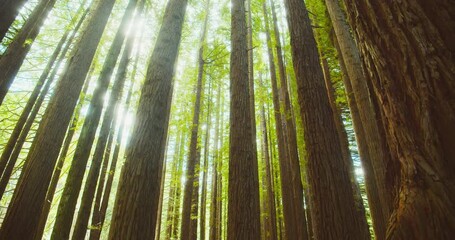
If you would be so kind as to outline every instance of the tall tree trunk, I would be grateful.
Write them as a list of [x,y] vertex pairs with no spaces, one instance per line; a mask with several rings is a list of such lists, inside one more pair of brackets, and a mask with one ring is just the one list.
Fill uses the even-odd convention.
[[198,183],[198,174],[194,173],[196,169],[198,169],[200,155],[200,151],[198,141],[199,123],[200,119],[201,97],[203,90],[204,68],[205,63],[203,57],[206,41],[207,30],[209,11],[209,0],[207,3],[207,9],[200,39],[200,45],[197,58],[198,58],[198,75],[196,89],[196,93],[193,116],[192,122],[190,143],[188,160],[186,172],[186,178],[184,190],[181,231],[181,239],[196,239],[197,231],[197,209],[198,193]]
[[[145,82],[142,89],[135,125],[120,179],[110,228],[109,239],[152,239],[155,235],[161,177],[161,173],[167,136],[171,101],[172,97],[174,68],[180,42],[184,17],[187,4],[187,0],[169,0],[164,15],[162,25],[156,43],[155,48],[150,59]],[[144,212],[151,213],[145,217]]]
[[285,136],[285,127],[284,120],[281,115],[279,95],[277,80],[277,76],[272,48],[272,41],[270,35],[268,12],[266,2],[264,2],[263,7],[265,22],[267,45],[270,73],[271,77],[273,101],[276,133],[278,142],[278,150],[280,167],[281,185],[283,208],[283,212],[285,224],[285,230],[288,236],[298,236],[296,222],[294,206],[297,205],[294,203],[293,192],[292,177],[290,173],[291,169],[289,158],[289,153]]
[[28,0],[6,0],[1,3],[0,4],[0,41],[1,43],[3,39],[8,31],[8,30],[16,18],[18,14],[20,9],[27,1]]
[[38,35],[45,19],[57,0],[41,0],[33,11],[18,35],[16,35],[12,42],[9,44],[8,48],[0,59],[0,105],[2,104],[5,97],[19,70],[33,42]]
[[363,201],[358,183],[355,176],[355,172],[349,147],[348,137],[344,126],[342,118],[341,113],[336,103],[335,89],[334,89],[330,74],[330,70],[328,64],[327,59],[321,56],[322,60],[322,65],[326,88],[328,93],[328,96],[333,113],[333,116],[340,140],[342,153],[346,168],[347,168],[351,182],[354,195],[357,216],[357,220],[359,224],[358,229],[363,235],[366,240],[371,238],[368,224],[366,218],[365,208],[363,204]]
[[47,191],[46,198],[41,214],[39,227],[35,235],[35,240],[42,239],[45,227],[51,207],[54,196],[58,185],[58,181],[60,177],[64,163],[66,159],[68,152],[78,125],[79,124],[79,120],[83,105],[85,104],[85,100],[91,77],[95,68],[95,64],[93,64],[85,82],[82,92],[72,120],[70,125],[67,131],[65,139],[55,168],[52,177],[51,182]]
[[[126,116],[122,115],[120,119],[119,132],[116,139],[111,164],[108,172],[106,169],[107,177],[105,187],[104,183],[100,176],[99,184],[104,187],[98,187],[93,208],[93,213],[91,221],[91,226],[92,226],[89,237],[90,240],[96,240],[100,239],[103,226],[109,201],[111,191],[116,169],[117,164],[119,157],[121,145],[123,139],[125,128]],[[134,81],[136,77],[137,70],[137,66],[139,58],[137,55],[135,62],[133,66],[132,75],[131,77],[132,81],[127,94],[125,102],[124,109],[128,109],[129,108],[133,92]],[[115,127],[116,126],[111,126],[111,133]],[[122,59],[125,58],[123,54]]]
[[[137,0],[130,0],[111,46],[97,82],[97,87],[94,92],[90,103],[89,110],[85,119],[74,155],[73,159],[58,208],[56,219],[52,234],[51,239],[56,240],[69,238],[75,210],[86,168],[101,116],[104,104],[104,97],[106,92],[126,35],[125,31],[133,15]],[[104,125],[102,141],[98,141],[96,149],[97,157],[95,162],[103,158],[104,147],[110,127],[110,122]],[[110,103],[112,103],[113,98],[110,98]],[[89,212],[91,207],[87,208]],[[110,104],[108,107],[113,108]],[[119,86],[123,86],[122,82]],[[96,176],[90,176],[93,178]]]
[[231,54],[230,83],[231,81],[230,130],[229,172],[228,201],[228,225],[227,238],[231,240],[238,239],[256,239],[260,238],[260,206],[259,191],[258,168],[257,156],[255,146],[253,143],[253,132],[255,127],[252,123],[252,115],[250,106],[251,102],[249,88],[248,68],[247,31],[244,0],[232,0],[231,19],[231,43],[232,49]]
[[367,68],[368,75],[380,104],[380,108],[385,121],[387,139],[392,151],[398,154],[400,177],[400,182],[393,187],[399,191],[389,222],[386,239],[450,239],[455,233],[455,209],[452,204],[455,197],[455,165],[453,159],[455,152],[453,146],[455,139],[455,87],[453,79],[455,64],[454,58],[455,50],[453,43],[455,39],[455,4],[451,1],[439,1],[438,3],[426,1],[404,1],[399,4],[371,0],[363,2],[345,1],[348,11],[348,16],[355,33],[364,64]]
[[267,197],[266,201],[268,202],[268,206],[267,213],[270,214],[268,224],[270,232],[266,234],[265,239],[269,239],[274,240],[278,239],[277,236],[276,216],[275,201],[275,196],[273,188],[272,180],[271,167],[271,161],[269,153],[269,149],[268,132],[266,120],[265,109],[262,105],[261,114],[261,121],[263,137],[262,142],[263,148],[263,152],[265,167],[265,179],[266,183],[265,184],[267,192]]
[[[64,71],[56,88],[57,90],[51,99],[48,107],[41,123],[39,127],[27,158],[28,163],[25,167],[20,179],[19,184],[16,188],[5,218],[0,231],[0,239],[10,239],[15,238],[28,239],[32,239],[39,225],[40,213],[45,201],[46,194],[65,134],[75,107],[86,76],[93,58],[97,46],[114,4],[115,0],[106,0],[99,3],[94,11],[85,31],[81,36],[73,51]],[[23,231],[24,227],[27,231]]]
[[215,240],[219,238],[217,235],[218,230],[217,229],[218,213],[219,209],[218,205],[219,191],[218,184],[219,186],[219,177],[220,173],[218,168],[220,159],[219,157],[220,145],[219,147],[220,131],[220,113],[222,108],[221,105],[221,85],[222,84],[218,83],[218,87],[216,105],[216,112],[215,129],[214,142],[215,146],[213,151],[212,172],[212,184],[211,182],[212,188],[211,195],[210,220],[209,227],[210,225],[209,234],[209,240]]
[[336,37],[334,37],[333,41],[339,55],[339,59],[340,65],[343,75],[342,77],[346,91],[346,93],[351,115],[359,153],[364,174],[366,189],[369,205],[370,213],[372,220],[375,237],[375,239],[385,239],[385,235],[387,223],[386,219],[384,217],[379,195],[377,188],[377,184],[366,139],[363,124],[360,118],[359,111],[353,91],[352,87],[342,55]]
[[210,81],[208,84],[207,110],[206,131],[205,135],[204,154],[204,161],[202,170],[203,174],[202,184],[200,212],[200,238],[205,240],[206,230],[205,232],[206,216],[207,182],[207,178],[209,155],[208,157],[210,145],[211,115],[211,98],[212,94],[211,83]]
[[[385,152],[382,139],[384,136],[380,135],[376,118],[377,113],[375,112],[370,99],[367,83],[367,79],[362,69],[362,65],[358,49],[350,33],[350,29],[347,23],[342,9],[338,1],[332,0],[325,0],[326,4],[340,48],[340,53],[343,58],[356,101],[365,134],[366,141],[368,145],[369,154],[373,168],[380,200],[379,204],[383,211],[383,219],[378,221],[384,222],[389,219],[393,206],[393,200],[395,197],[395,191],[390,191],[393,187],[394,179],[386,179],[390,176],[396,176],[393,165],[391,156]],[[386,229],[382,228],[378,234],[383,237]]]
[[[305,216],[303,192],[302,179],[300,171],[300,165],[297,146],[297,142],[296,129],[294,123],[291,103],[288,88],[287,78],[281,46],[280,32],[278,26],[278,22],[273,1],[271,1],[272,13],[275,36],[275,43],[277,55],[280,84],[279,91],[280,107],[282,115],[282,119],[284,134],[287,144],[288,157],[292,188],[294,220],[295,232],[297,239],[308,239],[307,225]],[[287,235],[290,237],[293,235]]]
[[307,166],[313,226],[314,237],[318,239],[339,239],[343,238],[356,239],[364,239],[357,226],[354,198],[348,171],[343,160],[341,147],[324,83],[324,78],[320,63],[316,44],[307,10],[304,2],[297,0],[286,0],[285,3],[288,14],[287,16],[290,32],[293,62],[298,88],[298,94],[301,114],[304,130],[305,145],[308,158]]
[[[125,48],[121,57],[107,107],[104,113],[104,118],[100,130],[95,150],[89,172],[86,180],[85,185],[73,234],[73,239],[83,239],[86,234],[89,219],[93,201],[95,194],[97,182],[100,172],[104,154],[111,126],[115,127],[116,123],[115,110],[119,107],[119,103],[121,100],[126,79],[127,71],[134,45],[135,35],[135,33],[130,33],[125,44]],[[136,19],[132,17],[136,3],[135,0],[131,1],[131,11],[129,7],[125,10],[130,12],[125,13],[126,19]],[[142,1],[140,5],[136,16],[140,16],[145,1]]]

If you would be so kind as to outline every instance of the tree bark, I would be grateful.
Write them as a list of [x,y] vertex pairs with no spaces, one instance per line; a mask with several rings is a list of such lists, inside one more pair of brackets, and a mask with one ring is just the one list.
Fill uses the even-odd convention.
[[80,98],[70,125],[67,131],[65,139],[55,168],[52,177],[51,182],[47,191],[46,200],[41,213],[40,222],[37,232],[35,235],[35,240],[43,239],[42,237],[51,207],[52,202],[58,185],[58,181],[65,161],[71,144],[79,122],[79,118],[82,110],[82,108],[85,103],[86,94],[87,92],[91,77],[93,73],[95,64],[92,67],[89,73],[80,96]]
[[366,220],[365,208],[363,204],[363,200],[360,192],[360,188],[356,179],[355,174],[354,168],[350,151],[349,146],[348,137],[344,126],[342,117],[339,109],[336,102],[335,90],[331,79],[329,66],[326,58],[322,56],[322,65],[326,87],[328,94],[328,96],[333,113],[333,116],[340,140],[342,153],[346,168],[347,168],[351,182],[354,195],[357,216],[357,220],[359,224],[358,229],[363,235],[365,240],[371,238],[368,224]]
[[[275,8],[272,0],[271,2],[273,23],[275,35],[275,43],[277,56],[280,84],[279,88],[280,110],[282,114],[282,119],[284,134],[287,144],[289,166],[291,177],[292,191],[293,203],[294,221],[293,226],[295,227],[294,232],[296,239],[308,239],[307,225],[305,215],[302,180],[300,170],[300,165],[297,146],[297,139],[295,126],[293,120],[293,116],[289,93],[285,67],[284,60],[282,52],[280,34]],[[287,235],[290,237],[294,235]]]
[[268,227],[267,229],[271,231],[265,235],[265,239],[269,239],[274,240],[278,239],[277,234],[276,217],[275,200],[275,196],[273,188],[272,180],[271,167],[271,161],[269,153],[268,129],[267,127],[265,111],[265,107],[262,105],[261,116],[261,121],[263,136],[262,142],[263,148],[263,152],[265,167],[265,179],[266,183],[265,184],[267,191],[268,213],[270,215],[268,223]]
[[[187,0],[169,0],[164,15],[162,25],[156,43],[155,48],[150,59],[145,82],[143,86],[134,128],[120,179],[110,228],[109,239],[152,239],[155,235],[161,177],[161,173],[167,136],[171,101],[172,97],[174,68],[180,42],[184,17],[187,4]],[[145,217],[144,212],[150,213]]]
[[206,131],[205,135],[204,154],[204,161],[202,170],[203,174],[202,184],[200,212],[200,239],[205,239],[206,209],[207,187],[207,178],[208,165],[209,157],[208,157],[210,145],[211,113],[211,104],[210,106],[212,93],[211,86],[211,82],[209,82],[208,91],[207,110]]
[[[362,69],[362,65],[358,49],[355,44],[354,40],[350,34],[350,29],[347,23],[343,12],[338,2],[333,0],[325,0],[327,7],[341,51],[340,52],[346,64],[346,68],[359,111],[360,118],[365,132],[366,141],[368,145],[369,153],[374,172],[377,187],[380,199],[379,203],[383,211],[384,220],[379,220],[385,222],[390,216],[393,203],[395,196],[394,191],[389,191],[393,187],[394,179],[387,179],[388,176],[397,176],[393,171],[392,159],[390,155],[385,152],[379,129],[376,119],[377,112],[375,112],[370,99],[367,83],[367,79]],[[384,232],[379,232],[379,236],[384,235]]]
[[304,139],[308,158],[307,167],[313,226],[314,237],[318,239],[364,239],[357,227],[354,198],[347,168],[344,165],[340,143],[338,136],[324,83],[324,78],[320,63],[316,44],[307,10],[304,2],[297,0],[286,0],[285,3],[288,15],[288,24],[290,31],[292,54],[294,67],[298,89],[298,95],[304,131]]
[[8,30],[16,18],[21,8],[27,1],[28,0],[6,0],[1,3],[0,4],[0,41],[1,43],[3,39],[8,31]]
[[[75,46],[70,59],[66,66],[65,71],[61,77],[56,89],[55,95],[51,99],[45,114],[37,132],[30,151],[27,157],[28,163],[21,176],[20,183],[16,188],[10,205],[0,231],[0,239],[10,239],[14,238],[29,239],[33,238],[39,223],[40,213],[45,200],[46,194],[64,137],[79,96],[83,84],[94,55],[97,46],[115,1],[113,0],[108,0],[100,2],[88,24],[86,29]],[[27,231],[23,230],[25,227]]]
[[0,105],[2,104],[5,97],[19,70],[33,42],[38,35],[45,19],[57,0],[41,0],[35,8],[19,33],[9,45],[6,51],[0,59]]
[[250,106],[251,102],[248,84],[249,80],[248,75],[248,55],[247,32],[244,0],[232,0],[231,19],[231,63],[230,74],[231,89],[230,118],[230,140],[229,160],[228,213],[228,224],[227,239],[256,239],[260,238],[260,208],[258,170],[258,165],[256,151],[253,141],[253,132],[252,117]]
[[[453,43],[455,39],[455,18],[453,14],[455,7],[452,1],[441,1],[437,3],[425,1],[404,1],[399,4],[368,0],[364,2],[345,1],[350,22],[353,27],[368,76],[372,83],[384,119],[387,139],[392,151],[398,154],[400,182],[393,187],[399,190],[388,225],[386,239],[449,239],[455,234],[455,209],[452,204],[455,197],[454,160],[455,124],[455,87],[453,79],[455,64],[454,58],[455,50]],[[375,12],[368,9],[375,8]],[[387,39],[387,45],[383,40]]]
[[373,167],[371,163],[371,160],[365,136],[365,131],[360,117],[359,112],[353,91],[347,72],[343,58],[340,53],[341,52],[336,37],[333,41],[339,55],[339,60],[343,76],[342,76],[345,88],[355,134],[360,157],[364,174],[366,189],[370,212],[372,220],[375,237],[375,239],[385,239],[385,235],[387,223],[386,219],[384,217],[378,191]]
[[299,236],[297,233],[297,224],[295,215],[296,213],[294,207],[295,205],[293,195],[293,184],[292,176],[290,173],[291,169],[289,155],[287,139],[285,136],[286,124],[284,123],[285,119],[281,113],[280,104],[280,99],[277,80],[277,75],[274,60],[274,56],[272,48],[272,41],[270,35],[268,12],[266,2],[264,2],[263,7],[265,22],[267,44],[270,73],[271,77],[273,101],[275,121],[275,125],[278,143],[278,148],[280,168],[281,183],[281,187],[283,203],[283,210],[285,226],[285,230],[288,236]]
[[209,240],[217,240],[221,236],[217,235],[218,231],[217,224],[219,220],[219,210],[220,212],[218,201],[219,203],[219,196],[220,192],[219,185],[220,171],[219,167],[220,157],[219,159],[220,145],[219,143],[220,139],[220,131],[221,133],[220,124],[220,115],[222,110],[221,95],[222,95],[221,90],[221,85],[219,82],[218,87],[216,106],[216,112],[215,129],[214,142],[215,146],[213,152],[212,175],[212,185],[211,200],[210,217],[210,221]]

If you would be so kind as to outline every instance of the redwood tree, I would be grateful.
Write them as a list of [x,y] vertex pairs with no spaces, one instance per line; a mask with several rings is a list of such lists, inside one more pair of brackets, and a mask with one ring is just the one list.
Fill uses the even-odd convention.
[[293,63],[298,89],[298,96],[304,132],[304,137],[307,156],[307,166],[313,233],[316,239],[363,239],[358,228],[353,193],[347,167],[343,160],[341,146],[332,113],[324,82],[324,78],[316,44],[307,10],[303,1],[297,0],[286,0],[287,17],[290,33]]
[[231,240],[238,239],[256,239],[260,238],[260,208],[259,193],[258,164],[256,156],[256,150],[253,141],[253,124],[250,103],[248,68],[247,32],[245,10],[245,0],[232,0],[231,17],[231,54],[230,81],[231,85],[230,122],[230,133],[229,140],[230,144],[229,155],[228,218],[228,226],[227,238]]
[[455,15],[455,5],[453,1],[445,0],[436,2],[419,0],[409,0],[393,3],[375,0],[359,1],[345,0],[350,23],[354,30],[368,76],[380,105],[380,109],[385,121],[386,136],[392,151],[398,155],[399,167],[401,175],[399,184],[395,184],[394,189],[399,189],[399,194],[393,206],[393,212],[389,220],[386,239],[451,239],[455,233],[455,209],[453,203],[455,196],[455,163],[454,159],[455,153],[455,86],[454,82],[455,68]]
[[161,178],[161,174],[168,128],[173,85],[174,69],[180,43],[185,12],[188,0],[170,0],[167,5],[154,50],[150,59],[145,81],[142,90],[135,124],[120,179],[110,228],[109,239],[152,239],[155,235]]

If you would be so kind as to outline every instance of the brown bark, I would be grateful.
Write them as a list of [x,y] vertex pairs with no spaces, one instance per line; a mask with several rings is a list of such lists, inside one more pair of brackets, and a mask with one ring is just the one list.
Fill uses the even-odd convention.
[[266,192],[267,200],[266,198],[268,208],[267,213],[269,216],[268,222],[266,223],[268,227],[266,228],[271,232],[266,232],[265,239],[269,239],[274,240],[278,239],[277,234],[276,220],[275,197],[272,181],[273,181],[271,171],[271,161],[269,153],[268,129],[267,126],[265,112],[265,108],[266,107],[262,106],[261,113],[261,120],[263,139],[262,138],[263,154],[263,159],[265,167],[265,183],[267,194]]
[[298,95],[303,126],[306,151],[308,159],[307,164],[307,174],[308,174],[311,211],[314,237],[318,239],[364,239],[357,227],[354,198],[348,172],[344,165],[340,143],[338,136],[324,83],[324,78],[320,63],[316,44],[307,10],[304,2],[297,0],[286,0],[287,18],[290,31],[292,54],[294,67],[298,89]]
[[77,106],[72,120],[70,125],[67,131],[65,139],[55,168],[52,177],[51,182],[47,191],[46,198],[41,214],[39,226],[37,231],[35,235],[36,240],[42,239],[42,237],[51,207],[52,202],[58,185],[58,181],[71,144],[79,122],[79,118],[82,110],[82,108],[85,102],[86,94],[90,81],[91,77],[93,73],[95,64],[93,64],[87,78],[85,83]]
[[[280,31],[279,33],[278,23],[276,15],[275,7],[272,0],[272,14],[275,37],[275,45],[276,49],[280,83],[279,89],[280,107],[280,111],[282,114],[282,120],[284,132],[284,137],[287,143],[288,158],[290,169],[291,178],[293,203],[294,221],[293,225],[295,228],[293,233],[297,239],[308,239],[307,225],[305,216],[302,180],[300,169],[300,165],[297,146],[297,142],[296,129],[293,120],[293,116],[289,93],[285,67],[281,46]],[[289,238],[294,235],[288,235]]]
[[217,235],[218,231],[217,227],[218,227],[217,223],[221,220],[218,219],[219,215],[218,211],[220,211],[218,202],[219,202],[220,189],[219,188],[220,174],[219,164],[220,160],[219,156],[220,148],[219,140],[220,142],[220,131],[221,133],[220,124],[220,115],[222,110],[221,95],[221,85],[219,82],[218,87],[216,106],[216,117],[214,141],[215,146],[213,152],[212,175],[212,183],[210,216],[209,231],[209,240],[215,240],[220,239],[221,236]]
[[6,51],[0,59],[0,105],[1,105],[21,66],[33,42],[38,35],[45,19],[57,0],[41,0],[35,8],[19,33],[15,36],[13,40],[9,45]]
[[207,188],[207,182],[208,176],[207,178],[209,151],[210,145],[211,113],[211,97],[212,95],[211,82],[209,82],[208,91],[207,108],[206,131],[205,135],[204,154],[204,161],[202,170],[203,174],[202,185],[201,197],[200,212],[200,239],[205,239],[206,221],[206,210]]
[[[376,179],[376,183],[380,199],[380,205],[383,211],[384,222],[390,217],[394,196],[394,191],[389,191],[393,186],[394,179],[387,179],[388,176],[395,175],[392,169],[391,156],[384,151],[383,141],[378,128],[380,127],[375,119],[377,114],[372,106],[367,85],[367,79],[362,69],[362,65],[359,52],[352,37],[343,12],[338,2],[333,0],[326,0],[327,8],[335,31],[346,68],[359,111],[360,118],[365,132],[365,136],[369,151],[369,154],[374,171],[374,175]],[[383,232],[379,234],[383,236]]]
[[253,132],[252,117],[250,106],[251,103],[248,82],[248,69],[247,32],[244,0],[232,0],[231,19],[231,44],[232,48],[231,53],[231,60],[230,77],[231,83],[230,124],[230,132],[229,171],[228,202],[228,222],[227,239],[256,239],[260,238],[260,208],[258,170],[258,165],[256,151],[253,141]]
[[[171,101],[172,97],[174,68],[180,42],[184,17],[187,4],[187,0],[170,0],[167,5],[154,50],[150,59],[145,82],[143,86],[134,128],[119,182],[109,235],[109,239],[152,239],[155,235],[161,177],[160,173],[162,169],[169,118]],[[150,213],[144,217],[144,212]]]
[[288,151],[287,140],[285,137],[285,124],[283,123],[284,119],[280,109],[280,95],[278,90],[277,75],[275,66],[269,27],[268,12],[266,4],[264,1],[263,7],[265,22],[268,54],[269,56],[269,65],[271,78],[274,112],[276,133],[277,135],[281,182],[281,186],[283,206],[283,210],[285,226],[285,230],[288,236],[298,236],[295,218],[294,204],[292,178],[290,173],[291,169],[289,158],[290,151]]
[[3,39],[8,31],[8,30],[16,18],[18,14],[20,9],[27,1],[28,0],[4,0],[0,5],[0,41],[1,43]]
[[359,153],[363,169],[370,212],[372,220],[375,237],[375,239],[385,239],[385,234],[387,221],[384,217],[382,209],[373,168],[365,136],[365,131],[360,117],[359,112],[351,84],[348,78],[347,72],[344,61],[340,53],[340,49],[337,41],[335,38],[333,42],[339,54],[339,60],[343,76],[343,81],[345,85],[346,93],[351,115]]
[[[455,152],[453,146],[455,139],[455,108],[454,62],[455,19],[454,15],[455,5],[450,1],[429,2],[425,1],[405,1],[398,4],[372,0],[363,2],[345,1],[349,11],[349,20],[354,29],[360,51],[381,110],[386,128],[387,139],[392,151],[398,155],[399,168],[401,175],[399,183],[394,185],[394,189],[400,189],[389,222],[386,239],[449,239],[455,234],[455,209],[452,204],[455,197],[455,182],[453,174],[455,167],[453,159]],[[375,11],[369,11],[373,7]]]
[[328,65],[327,59],[323,57],[322,60],[322,65],[325,82],[331,107],[333,112],[333,116],[340,140],[342,153],[343,157],[351,182],[353,190],[357,216],[357,221],[359,224],[358,229],[366,240],[371,238],[368,224],[366,218],[365,208],[363,204],[363,201],[358,183],[355,176],[355,172],[349,147],[348,137],[343,122],[342,118],[341,113],[336,103],[335,90],[331,79],[329,66]]

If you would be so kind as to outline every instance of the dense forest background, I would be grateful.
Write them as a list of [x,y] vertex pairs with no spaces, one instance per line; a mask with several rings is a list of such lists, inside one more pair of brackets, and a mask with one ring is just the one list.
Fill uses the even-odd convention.
[[455,151],[455,4],[449,0],[434,1],[414,0],[393,1],[315,0],[202,0],[5,0],[0,3],[0,239],[303,239],[451,239],[455,234]]

